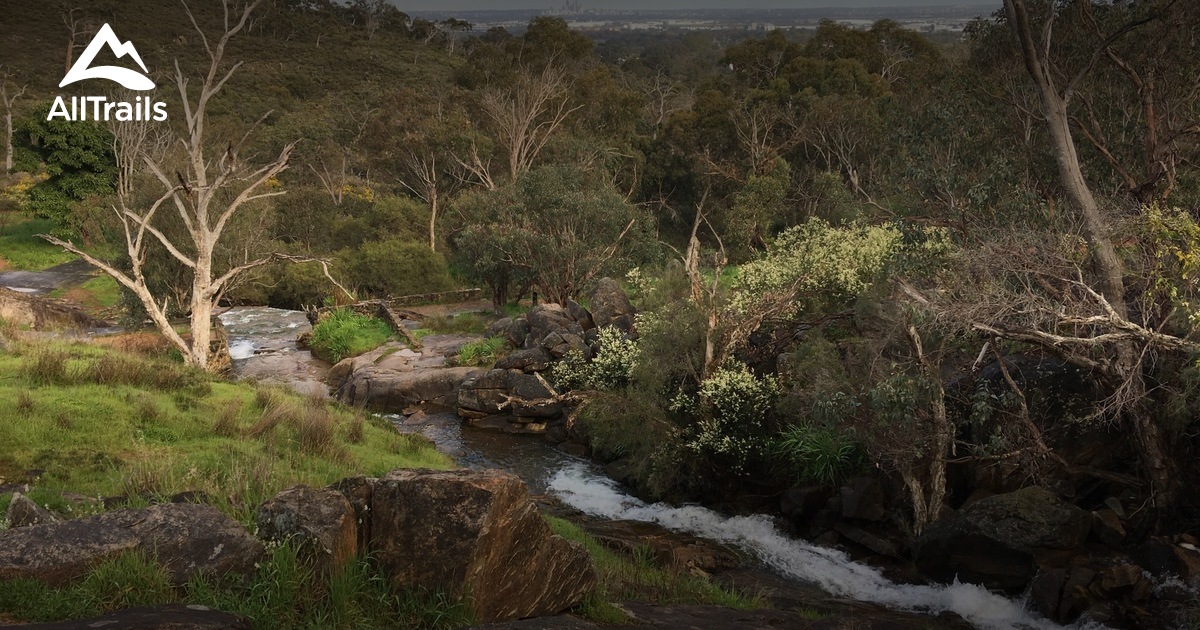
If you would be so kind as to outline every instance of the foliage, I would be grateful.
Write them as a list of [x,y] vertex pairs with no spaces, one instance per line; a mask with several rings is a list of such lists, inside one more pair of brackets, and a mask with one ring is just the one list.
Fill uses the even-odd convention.
[[[768,415],[773,407],[778,393],[778,384],[774,377],[759,377],[752,373],[746,365],[738,364],[720,368],[713,375],[701,382],[698,394],[699,401],[699,417],[694,434],[688,442],[689,447],[699,453],[725,461],[734,473],[745,471],[748,464],[762,457],[763,440],[766,436]],[[677,402],[676,409],[681,410],[694,403],[689,400]]]
[[863,454],[858,444],[849,436],[835,429],[801,425],[792,425],[779,435],[772,446],[772,455],[788,470],[792,471],[795,481],[803,483],[816,483],[835,486],[861,469],[864,461]]
[[458,356],[458,365],[465,366],[492,367],[509,349],[507,340],[500,337],[495,337],[476,341],[466,344],[460,348]]
[[346,358],[360,355],[378,347],[392,338],[393,332],[389,325],[380,319],[359,314],[349,309],[338,309],[328,315],[314,326],[308,343],[314,355],[335,364]]
[[29,219],[20,215],[20,219],[0,228],[0,258],[12,269],[32,271],[38,271],[73,260],[74,256],[50,244],[35,235],[53,230],[56,224],[50,219]]
[[655,498],[682,498],[697,487],[699,479],[694,470],[695,458],[685,445],[682,431],[672,420],[654,396],[634,390],[598,393],[580,412],[580,423],[596,456],[604,461],[619,462],[628,474],[628,479],[636,483],[639,490]]
[[620,330],[612,326],[607,326],[599,329],[595,346],[595,354],[589,362],[579,351],[572,351],[554,367],[554,384],[570,389],[614,390],[622,388],[629,384],[633,373],[639,361],[639,348],[636,342],[626,338]]
[[390,240],[378,242],[369,242],[354,250],[343,254],[344,263],[338,267],[345,270],[345,280],[367,294],[382,297],[390,297],[430,293],[448,290],[453,287],[445,261],[441,255],[431,251],[427,245],[421,243]]

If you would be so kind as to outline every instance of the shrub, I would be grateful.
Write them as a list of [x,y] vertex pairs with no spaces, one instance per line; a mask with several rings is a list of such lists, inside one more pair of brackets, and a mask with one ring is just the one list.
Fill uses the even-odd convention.
[[615,390],[626,387],[631,381],[632,375],[638,364],[640,353],[637,343],[626,338],[620,330],[610,325],[598,330],[598,336],[595,346],[595,355],[590,362],[578,351],[572,351],[560,363],[555,366],[553,376],[557,385],[571,389]]
[[347,309],[340,309],[333,312],[314,327],[308,344],[314,355],[333,363],[337,363],[345,358],[359,355],[380,346],[391,338],[393,333],[388,324],[377,318],[364,316]]
[[359,249],[340,255],[343,262],[338,268],[346,273],[346,280],[365,293],[382,297],[413,295],[449,290],[454,286],[445,260],[441,255],[430,250],[428,244],[395,240],[366,243]]
[[65,384],[68,379],[68,355],[63,351],[56,349],[45,349],[36,352],[31,356],[26,358],[22,366],[25,376],[33,383],[37,385],[48,385]]
[[857,471],[863,464],[863,454],[857,443],[847,434],[828,428],[799,425],[794,425],[783,432],[776,440],[772,447],[772,453],[782,468],[790,472],[797,482],[811,482],[834,486]]
[[727,462],[731,471],[737,473],[744,472],[748,464],[758,458],[766,436],[766,420],[777,398],[778,386],[773,377],[757,377],[745,365],[737,364],[721,368],[701,383],[699,391],[699,419],[688,447],[705,456],[714,457]]
[[640,490],[656,499],[677,498],[679,493],[686,492],[698,476],[692,474],[690,465],[693,461],[681,437],[681,432],[651,395],[634,390],[598,393],[580,412],[581,425],[596,456],[605,461],[621,460],[627,465],[626,470]]

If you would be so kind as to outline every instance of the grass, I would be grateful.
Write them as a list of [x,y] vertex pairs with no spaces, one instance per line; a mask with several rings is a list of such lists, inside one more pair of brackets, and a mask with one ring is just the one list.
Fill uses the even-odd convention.
[[448,629],[470,625],[473,620],[467,605],[443,596],[419,592],[396,594],[367,560],[357,560],[336,576],[323,576],[307,566],[291,545],[273,546],[250,578],[213,579],[200,575],[181,588],[172,587],[165,570],[143,555],[131,552],[103,562],[79,583],[63,588],[52,588],[32,579],[7,582],[0,592],[0,609],[26,621],[52,621],[91,617],[127,607],[179,602],[236,613],[249,618],[256,629],[281,628],[409,628]]
[[[0,483],[25,481],[29,470],[43,471],[37,481],[39,492],[57,494],[68,491],[91,497],[165,495],[191,490],[206,492],[220,509],[248,524],[256,506],[283,488],[301,483],[319,487],[355,474],[377,475],[403,467],[448,468],[452,462],[421,437],[397,434],[384,420],[314,398],[304,398],[282,390],[213,381],[206,375],[165,360],[152,360],[88,344],[18,345],[0,357]],[[43,496],[38,503],[64,504]]]
[[38,271],[74,260],[75,256],[37,237],[36,234],[49,233],[54,226],[52,221],[45,219],[34,219],[22,214],[10,219],[7,225],[0,226],[0,271],[4,268],[17,270]]
[[639,549],[632,557],[609,549],[574,523],[557,517],[545,516],[553,532],[583,546],[593,560],[599,576],[599,588],[576,610],[580,615],[594,622],[608,624],[628,623],[632,620],[613,602],[624,601],[645,601],[661,605],[700,604],[718,605],[741,610],[762,608],[768,605],[764,597],[730,590],[703,576],[672,570],[658,566],[648,548]]
[[466,366],[491,367],[508,352],[509,346],[506,339],[499,337],[477,340],[467,344],[460,349],[458,357],[458,365]]
[[360,355],[376,348],[390,340],[394,333],[387,323],[377,318],[364,316],[347,309],[338,309],[318,323],[313,329],[309,343],[310,348],[314,355],[332,363],[336,363],[346,358]]
[[492,320],[488,315],[477,313],[464,313],[453,316],[436,316],[425,319],[423,323],[423,329],[428,329],[437,334],[483,334]]
[[93,310],[108,309],[117,305],[121,299],[121,289],[117,282],[107,275],[100,275],[85,282],[80,286],[68,289],[58,289],[49,294],[52,298],[65,300],[79,304],[85,308]]

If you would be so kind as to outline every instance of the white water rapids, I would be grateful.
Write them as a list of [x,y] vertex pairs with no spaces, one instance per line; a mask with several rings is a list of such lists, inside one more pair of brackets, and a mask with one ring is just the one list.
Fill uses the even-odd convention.
[[664,504],[647,504],[622,492],[615,482],[590,472],[584,464],[572,464],[563,468],[550,479],[547,489],[565,503],[587,514],[602,518],[652,522],[674,531],[687,533],[714,540],[750,551],[775,570],[790,578],[815,584],[833,595],[879,604],[894,609],[937,614],[946,611],[954,612],[979,628],[990,630],[1026,629],[1054,629],[1062,627],[1029,611],[1021,604],[978,586],[958,583],[942,586],[909,585],[892,582],[874,568],[852,561],[842,552],[809,544],[784,535],[769,516],[762,515],[729,517],[699,506],[672,507]]

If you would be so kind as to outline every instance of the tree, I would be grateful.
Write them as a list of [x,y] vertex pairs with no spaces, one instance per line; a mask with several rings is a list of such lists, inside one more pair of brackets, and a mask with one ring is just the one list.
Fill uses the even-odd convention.
[[[228,43],[245,28],[251,15],[262,0],[251,1],[238,15],[232,13],[228,0],[223,0],[224,29],[215,42],[210,40],[185,3],[184,8],[198,33],[210,61],[198,93],[189,89],[189,82],[176,62],[175,78],[182,105],[186,134],[178,141],[183,150],[184,172],[174,170],[166,159],[156,160],[143,149],[137,151],[147,172],[161,185],[164,193],[146,207],[131,207],[132,196],[120,193],[114,210],[123,229],[130,268],[128,274],[86,252],[70,242],[46,234],[41,237],[77,255],[110,276],[136,295],[158,330],[182,353],[187,363],[204,369],[209,367],[212,311],[238,275],[282,257],[274,255],[245,262],[220,272],[214,268],[214,252],[232,218],[255,201],[283,194],[269,184],[286,169],[295,143],[286,145],[276,159],[258,167],[248,164],[238,155],[246,140],[225,146],[214,159],[210,154],[210,139],[207,127],[209,105],[242,64],[237,63],[227,68],[224,59]],[[159,244],[192,275],[190,299],[190,339],[185,339],[172,325],[168,302],[153,294],[143,271],[152,242]],[[165,206],[174,206],[191,242],[174,243],[156,226],[155,217]],[[145,134],[124,134],[126,141],[135,142]]]
[[99,27],[97,20],[86,17],[81,18],[79,14],[84,10],[77,7],[68,9],[64,6],[61,10],[62,19],[69,32],[67,44],[64,74],[69,72],[73,64],[75,51],[86,44],[81,41],[96,33]]
[[488,121],[497,145],[505,152],[511,179],[515,180],[531,169],[539,154],[553,135],[581,105],[572,106],[570,100],[570,80],[564,70],[548,64],[541,72],[522,67],[513,83],[504,86],[490,85],[484,89],[480,97],[481,107]]
[[13,120],[13,113],[16,100],[23,96],[27,86],[22,86],[10,93],[9,82],[10,76],[6,71],[0,79],[0,102],[5,110],[5,151],[4,174],[10,174],[13,168],[13,137],[14,133]]

